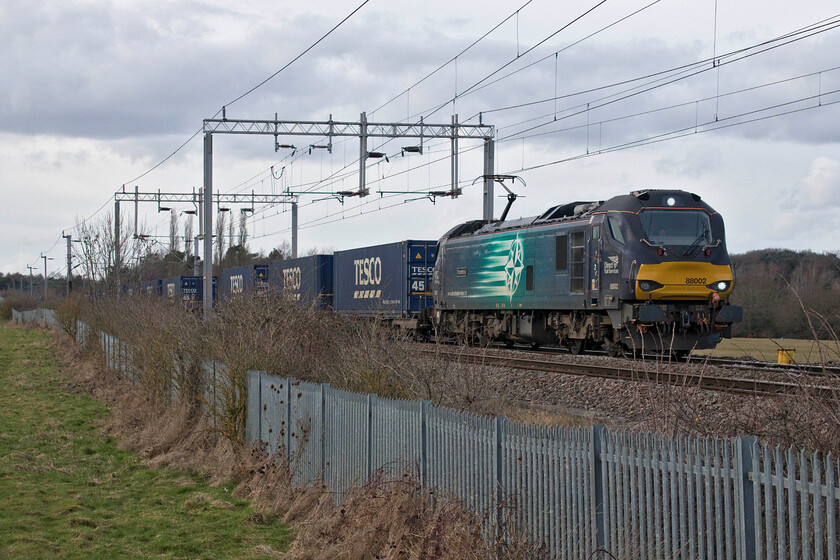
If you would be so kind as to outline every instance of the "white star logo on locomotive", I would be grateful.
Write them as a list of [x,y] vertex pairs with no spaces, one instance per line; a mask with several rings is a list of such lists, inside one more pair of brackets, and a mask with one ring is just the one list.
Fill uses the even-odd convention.
[[518,236],[511,244],[506,264],[505,265],[505,282],[508,292],[511,297],[516,291],[520,282],[522,271],[524,267],[523,262],[523,248]]

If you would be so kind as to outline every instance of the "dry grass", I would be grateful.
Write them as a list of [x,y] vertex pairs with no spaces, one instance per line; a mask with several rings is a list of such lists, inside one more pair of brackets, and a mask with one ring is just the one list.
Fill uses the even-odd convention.
[[[466,364],[457,364],[432,356],[421,356],[410,337],[394,330],[387,323],[357,319],[300,307],[279,294],[265,294],[256,296],[235,298],[218,308],[212,321],[202,321],[195,315],[158,298],[134,297],[117,301],[102,299],[88,305],[81,313],[94,330],[102,330],[129,342],[134,349],[131,364],[146,399],[160,409],[175,395],[196,414],[201,407],[209,408],[217,419],[219,434],[240,445],[244,437],[245,400],[245,379],[247,370],[263,370],[275,375],[329,384],[333,387],[391,398],[424,399],[434,403],[480,414],[501,414],[514,408],[491,382],[494,369]],[[228,367],[214,382],[216,401],[203,403],[200,393],[202,370],[198,356],[223,363]]]
[[387,479],[381,471],[368,484],[351,489],[338,505],[335,496],[324,486],[297,488],[293,486],[284,458],[267,456],[263,448],[255,448],[251,455],[250,477],[237,487],[237,495],[251,499],[269,514],[296,526],[296,539],[287,556],[290,560],[375,559],[483,559],[488,558],[509,559],[544,558],[541,552],[524,538],[514,538],[498,546],[487,539],[480,518],[466,510],[456,499],[434,498],[407,474],[397,479]]
[[[481,518],[467,512],[458,502],[438,496],[433,499],[407,476],[395,481],[379,478],[350,492],[338,506],[334,495],[325,487],[302,488],[292,484],[291,469],[280,457],[268,457],[263,449],[244,448],[244,382],[247,369],[258,369],[353,390],[377,392],[386,397],[422,398],[483,413],[507,406],[490,387],[486,369],[470,366],[458,367],[437,358],[418,360],[410,350],[412,342],[379,323],[353,320],[311,310],[303,310],[279,297],[234,300],[209,323],[198,321],[191,314],[154,299],[138,297],[114,301],[100,300],[80,312],[94,329],[108,332],[133,343],[132,365],[137,384],[99,366],[94,343],[82,354],[68,341],[63,342],[62,358],[80,371],[73,381],[74,386],[112,404],[112,413],[104,428],[122,441],[123,447],[140,452],[148,464],[196,470],[215,482],[234,485],[236,496],[252,499],[260,507],[265,520],[279,518],[297,526],[297,541],[287,559],[351,558],[499,558],[541,557],[524,539],[514,538],[500,549],[485,540]],[[217,382],[217,396],[223,396],[212,411],[220,417],[220,430],[211,430],[201,411],[208,411],[197,392],[182,389],[198,382],[201,373],[194,355],[216,359],[230,366],[229,373]]]
[[[505,390],[491,380],[496,374],[491,368],[460,364],[418,353],[412,342],[377,322],[354,320],[312,310],[304,310],[278,296],[233,300],[209,322],[198,321],[194,315],[156,299],[134,298],[118,302],[100,301],[82,312],[93,327],[110,332],[135,345],[134,364],[140,383],[135,386],[111,373],[84,364],[73,382],[116,404],[106,429],[123,439],[125,446],[140,452],[149,463],[197,470],[218,483],[235,484],[237,496],[247,497],[259,505],[265,520],[278,518],[296,525],[297,539],[288,559],[353,558],[432,558],[539,557],[539,551],[520,538],[499,550],[490,548],[481,531],[481,519],[468,513],[455,501],[437,497],[433,501],[412,479],[387,480],[381,477],[347,495],[339,506],[328,487],[301,488],[294,485],[283,450],[275,457],[268,457],[263,449],[244,449],[245,372],[255,368],[283,376],[328,383],[334,387],[403,398],[428,399],[434,403],[480,414],[503,414],[520,421],[580,425],[581,419],[545,408],[525,409],[505,397]],[[840,453],[840,399],[820,400],[804,391],[784,398],[748,398],[714,394],[691,387],[675,387],[638,383],[629,398],[643,419],[630,426],[670,435],[722,436],[754,433],[766,442]],[[201,373],[195,355],[218,360],[230,366],[228,373],[217,381],[216,394],[221,397],[211,410],[219,420],[219,430],[210,430],[202,420],[205,405],[197,391]],[[671,363],[655,362],[642,365],[667,372]],[[178,387],[179,400],[171,401],[172,387]]]

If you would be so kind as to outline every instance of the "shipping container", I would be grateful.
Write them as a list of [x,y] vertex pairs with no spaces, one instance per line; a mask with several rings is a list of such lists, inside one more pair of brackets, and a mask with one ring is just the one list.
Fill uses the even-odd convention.
[[254,290],[255,281],[254,266],[242,266],[233,268],[222,270],[220,274],[221,281],[220,288],[220,295],[223,300],[232,297],[246,293]]
[[[203,276],[176,276],[162,280],[162,295],[174,302],[179,302],[192,309],[200,307],[203,301]],[[212,291],[214,302],[217,296],[217,277],[213,277],[213,282]]]
[[389,244],[335,252],[334,258],[334,306],[337,312],[366,316],[381,316],[391,318],[416,318],[421,310],[432,305],[431,277],[436,256],[437,241],[408,240]]
[[120,290],[120,295],[131,296],[141,293],[140,290],[139,285],[133,284],[128,285],[121,285]]
[[161,295],[162,282],[159,278],[158,280],[145,281],[141,283],[141,292],[146,295]]
[[222,298],[226,298],[253,291],[256,293],[263,293],[268,289],[269,285],[268,281],[269,269],[268,265],[249,265],[223,270],[221,273],[221,278],[220,293]]
[[306,306],[313,305],[319,309],[330,308],[333,302],[333,255],[313,255],[294,259],[272,262],[269,266],[269,279],[270,285],[282,293]]

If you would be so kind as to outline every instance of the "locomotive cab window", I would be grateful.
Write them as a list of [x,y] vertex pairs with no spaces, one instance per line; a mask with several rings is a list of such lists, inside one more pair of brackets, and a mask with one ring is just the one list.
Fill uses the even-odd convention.
[[623,246],[625,243],[623,235],[621,232],[618,220],[613,217],[608,217],[608,224],[611,235],[614,240]]
[[526,267],[526,290],[531,292],[534,288],[534,268],[531,264]]
[[711,230],[709,217],[705,212],[684,210],[643,210],[639,217],[648,240],[652,243],[669,246],[688,246],[712,243]]
[[555,267],[556,271],[566,271],[568,267],[568,235],[560,235],[555,238]]

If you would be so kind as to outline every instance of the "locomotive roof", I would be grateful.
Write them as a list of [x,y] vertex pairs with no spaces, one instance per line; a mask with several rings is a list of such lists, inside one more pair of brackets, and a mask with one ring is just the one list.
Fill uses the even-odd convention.
[[538,216],[502,221],[490,221],[476,220],[457,225],[445,234],[444,238],[461,237],[471,235],[478,235],[539,225],[584,219],[588,219],[592,214],[610,211],[637,212],[646,207],[682,207],[701,208],[711,213],[715,212],[696,194],[680,190],[650,190],[633,191],[629,194],[616,196],[606,201],[579,201],[553,206]]

